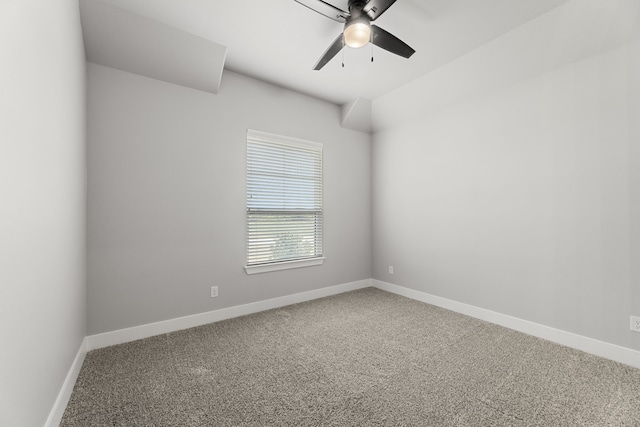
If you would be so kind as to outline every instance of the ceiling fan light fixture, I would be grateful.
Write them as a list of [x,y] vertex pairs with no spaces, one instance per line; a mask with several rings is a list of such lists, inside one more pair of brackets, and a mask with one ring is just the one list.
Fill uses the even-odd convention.
[[[370,43],[394,54],[406,58],[411,57],[416,51],[392,34],[371,23],[380,17],[397,0],[348,0],[348,12],[333,5],[326,0],[294,0],[297,2],[331,19],[344,24],[344,29],[335,39],[316,63],[312,70],[318,71],[347,46],[353,48],[361,48]],[[373,61],[373,54],[371,60]]]
[[344,41],[347,46],[354,48],[359,48],[368,44],[371,37],[371,29],[369,21],[365,19],[365,20],[358,19],[347,23],[344,32]]

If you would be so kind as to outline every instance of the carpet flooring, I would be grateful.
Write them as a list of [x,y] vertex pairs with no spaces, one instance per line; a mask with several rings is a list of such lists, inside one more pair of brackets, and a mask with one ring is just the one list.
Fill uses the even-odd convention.
[[372,288],[365,289],[88,352],[60,426],[505,426],[640,426],[640,370],[416,301]]

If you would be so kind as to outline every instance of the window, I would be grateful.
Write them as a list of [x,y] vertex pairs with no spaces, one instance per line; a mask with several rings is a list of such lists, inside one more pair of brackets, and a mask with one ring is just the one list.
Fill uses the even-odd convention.
[[322,228],[323,222],[322,199],[322,144],[250,130],[247,133],[247,234],[246,238],[247,264],[245,268],[248,274],[321,264],[324,260],[322,249]]

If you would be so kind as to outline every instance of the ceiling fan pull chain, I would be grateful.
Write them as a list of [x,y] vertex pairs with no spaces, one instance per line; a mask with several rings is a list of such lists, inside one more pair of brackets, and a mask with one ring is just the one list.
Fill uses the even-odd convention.
[[373,32],[374,31],[370,32],[370,38],[369,43],[371,47],[371,61],[373,64],[374,60],[374,56],[373,41]]
[[342,51],[342,68],[346,67],[345,66],[344,61],[344,48]]

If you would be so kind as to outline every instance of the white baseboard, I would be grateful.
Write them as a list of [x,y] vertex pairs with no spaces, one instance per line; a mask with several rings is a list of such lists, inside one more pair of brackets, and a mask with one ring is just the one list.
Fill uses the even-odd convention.
[[70,368],[52,409],[44,425],[46,427],[58,427],[62,418],[72,393],[75,384],[79,374],[87,352],[87,340],[85,336],[82,342]]
[[72,364],[54,405],[44,427],[57,427],[63,415],[87,352],[92,350],[197,326],[294,304],[372,286],[376,288],[447,309],[563,345],[635,367],[640,368],[640,352],[630,349],[535,323],[408,288],[373,279],[366,279],[320,289],[222,309],[95,335],[85,337]]
[[138,326],[99,334],[87,336],[87,351],[124,343],[153,336],[185,329],[210,323],[272,309],[359,289],[371,286],[371,279],[366,279],[281,297],[217,310],[178,318]]
[[373,287],[443,308],[495,324],[582,351],[635,367],[640,369],[640,352],[635,350],[565,331],[546,326],[500,313],[444,298],[408,288],[377,280],[372,278]]

